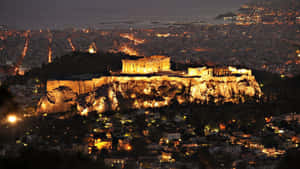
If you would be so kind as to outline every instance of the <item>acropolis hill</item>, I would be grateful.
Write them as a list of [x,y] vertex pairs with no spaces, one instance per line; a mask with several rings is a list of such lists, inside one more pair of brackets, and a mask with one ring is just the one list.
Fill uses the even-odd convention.
[[170,58],[165,56],[150,56],[152,57],[135,58],[122,60],[122,68],[121,72],[111,72],[111,76],[105,76],[88,80],[51,80],[47,81],[47,96],[44,96],[40,101],[38,109],[39,112],[61,112],[70,110],[72,106],[76,106],[77,110],[84,114],[93,111],[101,112],[126,108],[150,108],[167,106],[173,103],[183,104],[184,103],[195,103],[204,104],[211,103],[220,104],[228,102],[235,103],[242,103],[248,98],[252,98],[259,99],[262,95],[259,85],[252,74],[251,70],[243,69],[238,69],[234,67],[211,68],[205,67],[190,68],[186,71],[171,71]]

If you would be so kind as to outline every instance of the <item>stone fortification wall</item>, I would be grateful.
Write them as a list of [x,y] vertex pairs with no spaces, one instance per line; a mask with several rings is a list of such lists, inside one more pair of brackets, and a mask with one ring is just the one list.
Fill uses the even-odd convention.
[[236,103],[244,102],[246,98],[251,97],[259,98],[262,94],[259,84],[256,81],[254,76],[244,75],[239,76],[228,76],[214,77],[210,76],[198,77],[184,76],[180,77],[158,76],[152,76],[148,77],[144,76],[135,76],[131,77],[127,76],[112,76],[84,81],[47,81],[47,88],[48,94],[41,99],[38,110],[40,112],[56,112],[69,110],[72,105],[76,105],[78,111],[83,112],[95,111],[102,112],[109,110],[117,110],[125,105],[129,108],[146,108],[167,106],[175,101],[179,103],[198,103],[202,104],[211,103],[223,103],[227,102]]

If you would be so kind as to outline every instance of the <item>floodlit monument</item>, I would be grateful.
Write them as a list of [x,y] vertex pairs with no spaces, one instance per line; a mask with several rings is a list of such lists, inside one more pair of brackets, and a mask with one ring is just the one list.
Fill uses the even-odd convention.
[[126,59],[122,60],[122,73],[127,74],[146,74],[158,72],[170,71],[170,58],[165,56],[161,56],[155,55],[157,56],[146,57],[138,59]]
[[[66,111],[75,105],[81,114],[86,114],[91,111],[103,112],[111,110],[118,110],[123,104],[121,102],[127,99],[131,101],[126,105],[132,108],[150,108],[166,106],[170,105],[175,99],[179,104],[186,103],[195,103],[204,104],[213,103],[220,104],[228,102],[233,103],[238,103],[245,102],[247,98],[254,98],[257,102],[262,95],[260,87],[252,73],[252,71],[247,69],[238,69],[232,66],[214,67],[202,67],[190,68],[186,71],[175,71],[171,70],[170,57],[162,56],[153,56],[149,57],[136,57],[122,60],[122,71],[118,72],[114,72],[109,76],[104,76],[87,80],[51,80],[47,81],[47,96],[41,98],[37,112],[61,112]],[[77,97],[87,97],[79,102]]]

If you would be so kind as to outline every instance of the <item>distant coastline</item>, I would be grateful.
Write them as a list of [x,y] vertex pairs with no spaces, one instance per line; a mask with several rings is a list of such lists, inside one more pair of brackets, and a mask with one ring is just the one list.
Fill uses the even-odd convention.
[[236,8],[210,9],[195,8],[193,9],[181,9],[178,11],[165,12],[163,9],[157,12],[147,10],[143,15],[139,15],[141,11],[134,13],[131,11],[122,11],[118,13],[106,12],[108,13],[93,10],[89,11],[86,10],[77,12],[85,15],[80,16],[74,11],[66,16],[62,18],[55,15],[51,15],[46,17],[40,18],[33,20],[30,18],[26,18],[18,20],[11,24],[2,22],[1,25],[7,25],[9,29],[46,29],[59,30],[71,28],[78,28],[76,29],[86,28],[110,30],[113,29],[146,28],[158,28],[163,27],[184,25],[191,24],[222,24],[223,22],[219,20],[215,20],[215,17],[220,14],[225,13],[229,11],[233,11],[237,10]]

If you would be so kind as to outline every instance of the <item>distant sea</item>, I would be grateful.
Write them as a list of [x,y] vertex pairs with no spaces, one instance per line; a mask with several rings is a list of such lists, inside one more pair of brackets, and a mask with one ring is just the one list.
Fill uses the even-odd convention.
[[140,28],[151,28],[175,26],[193,23],[194,24],[219,24],[224,22],[222,21],[213,19],[218,15],[230,11],[236,11],[236,8],[224,8],[220,9],[210,8],[189,8],[167,9],[158,8],[148,9],[117,9],[81,8],[77,9],[60,12],[55,12],[51,11],[45,12],[40,15],[26,16],[21,19],[16,19],[13,25],[11,24],[8,25],[9,28],[20,29],[55,29],[78,28],[108,29],[117,29]]

